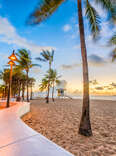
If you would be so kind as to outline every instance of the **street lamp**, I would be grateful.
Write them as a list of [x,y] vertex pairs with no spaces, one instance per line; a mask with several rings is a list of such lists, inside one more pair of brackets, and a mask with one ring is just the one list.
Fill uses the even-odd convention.
[[11,56],[7,58],[11,59],[10,60],[8,63],[10,66],[10,72],[9,85],[8,91],[7,102],[7,109],[9,106],[10,98],[11,94],[11,90],[12,80],[12,75],[13,65],[15,65],[14,61],[18,60],[17,59],[16,56],[14,52],[14,49],[13,52]]

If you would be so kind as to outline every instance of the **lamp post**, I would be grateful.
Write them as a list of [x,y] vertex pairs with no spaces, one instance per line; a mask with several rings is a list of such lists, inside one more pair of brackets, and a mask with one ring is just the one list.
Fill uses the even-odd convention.
[[14,61],[18,60],[17,59],[15,55],[14,50],[13,51],[13,52],[11,56],[7,58],[11,59],[10,60],[8,63],[10,66],[10,72],[9,85],[8,91],[7,102],[7,109],[10,105],[8,104],[10,103],[11,91],[12,79],[12,75],[13,65],[15,65]]

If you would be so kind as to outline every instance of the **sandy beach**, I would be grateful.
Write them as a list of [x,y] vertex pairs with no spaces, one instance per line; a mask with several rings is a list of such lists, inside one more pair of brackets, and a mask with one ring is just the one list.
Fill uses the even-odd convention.
[[92,100],[91,103],[91,121],[93,133],[93,136],[88,138],[80,135],[78,133],[78,129],[81,116],[82,102],[81,100],[63,99],[57,99],[54,103],[50,101],[50,103],[46,104],[44,99],[37,99],[39,100],[35,100],[31,101],[31,112],[26,115],[22,118],[25,123],[29,126],[43,135],[54,142],[67,150],[72,153],[76,156],[116,156],[116,102],[114,101],[96,100]]

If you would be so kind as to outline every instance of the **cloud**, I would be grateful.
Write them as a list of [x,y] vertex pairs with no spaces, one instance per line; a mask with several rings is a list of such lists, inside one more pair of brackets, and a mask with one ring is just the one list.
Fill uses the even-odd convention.
[[67,32],[71,30],[72,28],[69,24],[65,24],[67,25],[64,25],[63,30],[65,32]]
[[57,86],[57,89],[63,88],[61,89],[66,89],[67,83],[67,81],[65,80],[59,80],[61,81],[57,84],[56,88]]
[[40,73],[41,70],[40,67],[36,67],[36,66],[32,68],[31,71],[32,74],[36,74]]
[[76,64],[67,65],[63,64],[62,66],[61,64],[61,68],[64,70],[69,70],[74,69],[79,66],[81,65],[79,64],[74,63]]
[[115,88],[109,85],[106,86],[104,86],[104,89],[109,90],[113,90]]
[[110,85],[111,87],[116,88],[116,83],[112,82]]
[[91,5],[94,7],[101,17],[106,18],[107,14],[106,10],[101,7],[102,6],[96,3],[94,2],[96,1],[91,1]]
[[[97,55],[93,54],[89,56],[88,57],[88,62],[89,66],[97,67],[106,65],[108,62],[103,58]],[[64,70],[71,70],[81,66],[82,63],[81,62],[79,63],[69,64],[65,64],[61,65],[61,69]],[[94,82],[94,84],[98,82],[95,80],[89,82],[93,84]]]
[[104,60],[105,59],[97,55],[93,54],[89,56],[88,55],[88,59],[89,65],[94,66],[104,66],[107,62]]
[[74,95],[78,95],[82,93],[80,90],[77,89],[71,93]]
[[42,49],[46,49],[50,50],[53,48],[51,47],[42,47],[35,44],[30,41],[29,41],[25,38],[20,36],[16,31],[15,27],[9,22],[7,18],[0,17],[0,42],[4,42],[8,44],[12,44],[16,45],[21,48],[26,48],[32,51],[33,52],[37,53],[41,52]]
[[90,84],[94,85],[98,85],[99,84],[97,80],[95,79],[96,80],[92,80],[91,79]]
[[104,87],[95,87],[96,90],[104,90]]

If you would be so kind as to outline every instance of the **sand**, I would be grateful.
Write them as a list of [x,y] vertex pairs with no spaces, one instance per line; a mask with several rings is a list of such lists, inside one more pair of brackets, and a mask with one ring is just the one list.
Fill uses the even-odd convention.
[[32,128],[48,138],[57,144],[61,146],[76,156],[116,156],[116,102],[114,101],[92,100],[91,103],[91,121],[93,133],[93,136],[88,138],[80,135],[79,136],[78,131],[79,123],[81,115],[82,102],[81,100],[61,99],[55,101],[55,103],[51,102],[48,104],[46,104],[44,99],[37,99],[39,100],[35,100],[31,101],[31,112],[26,115],[22,118],[24,122]]

